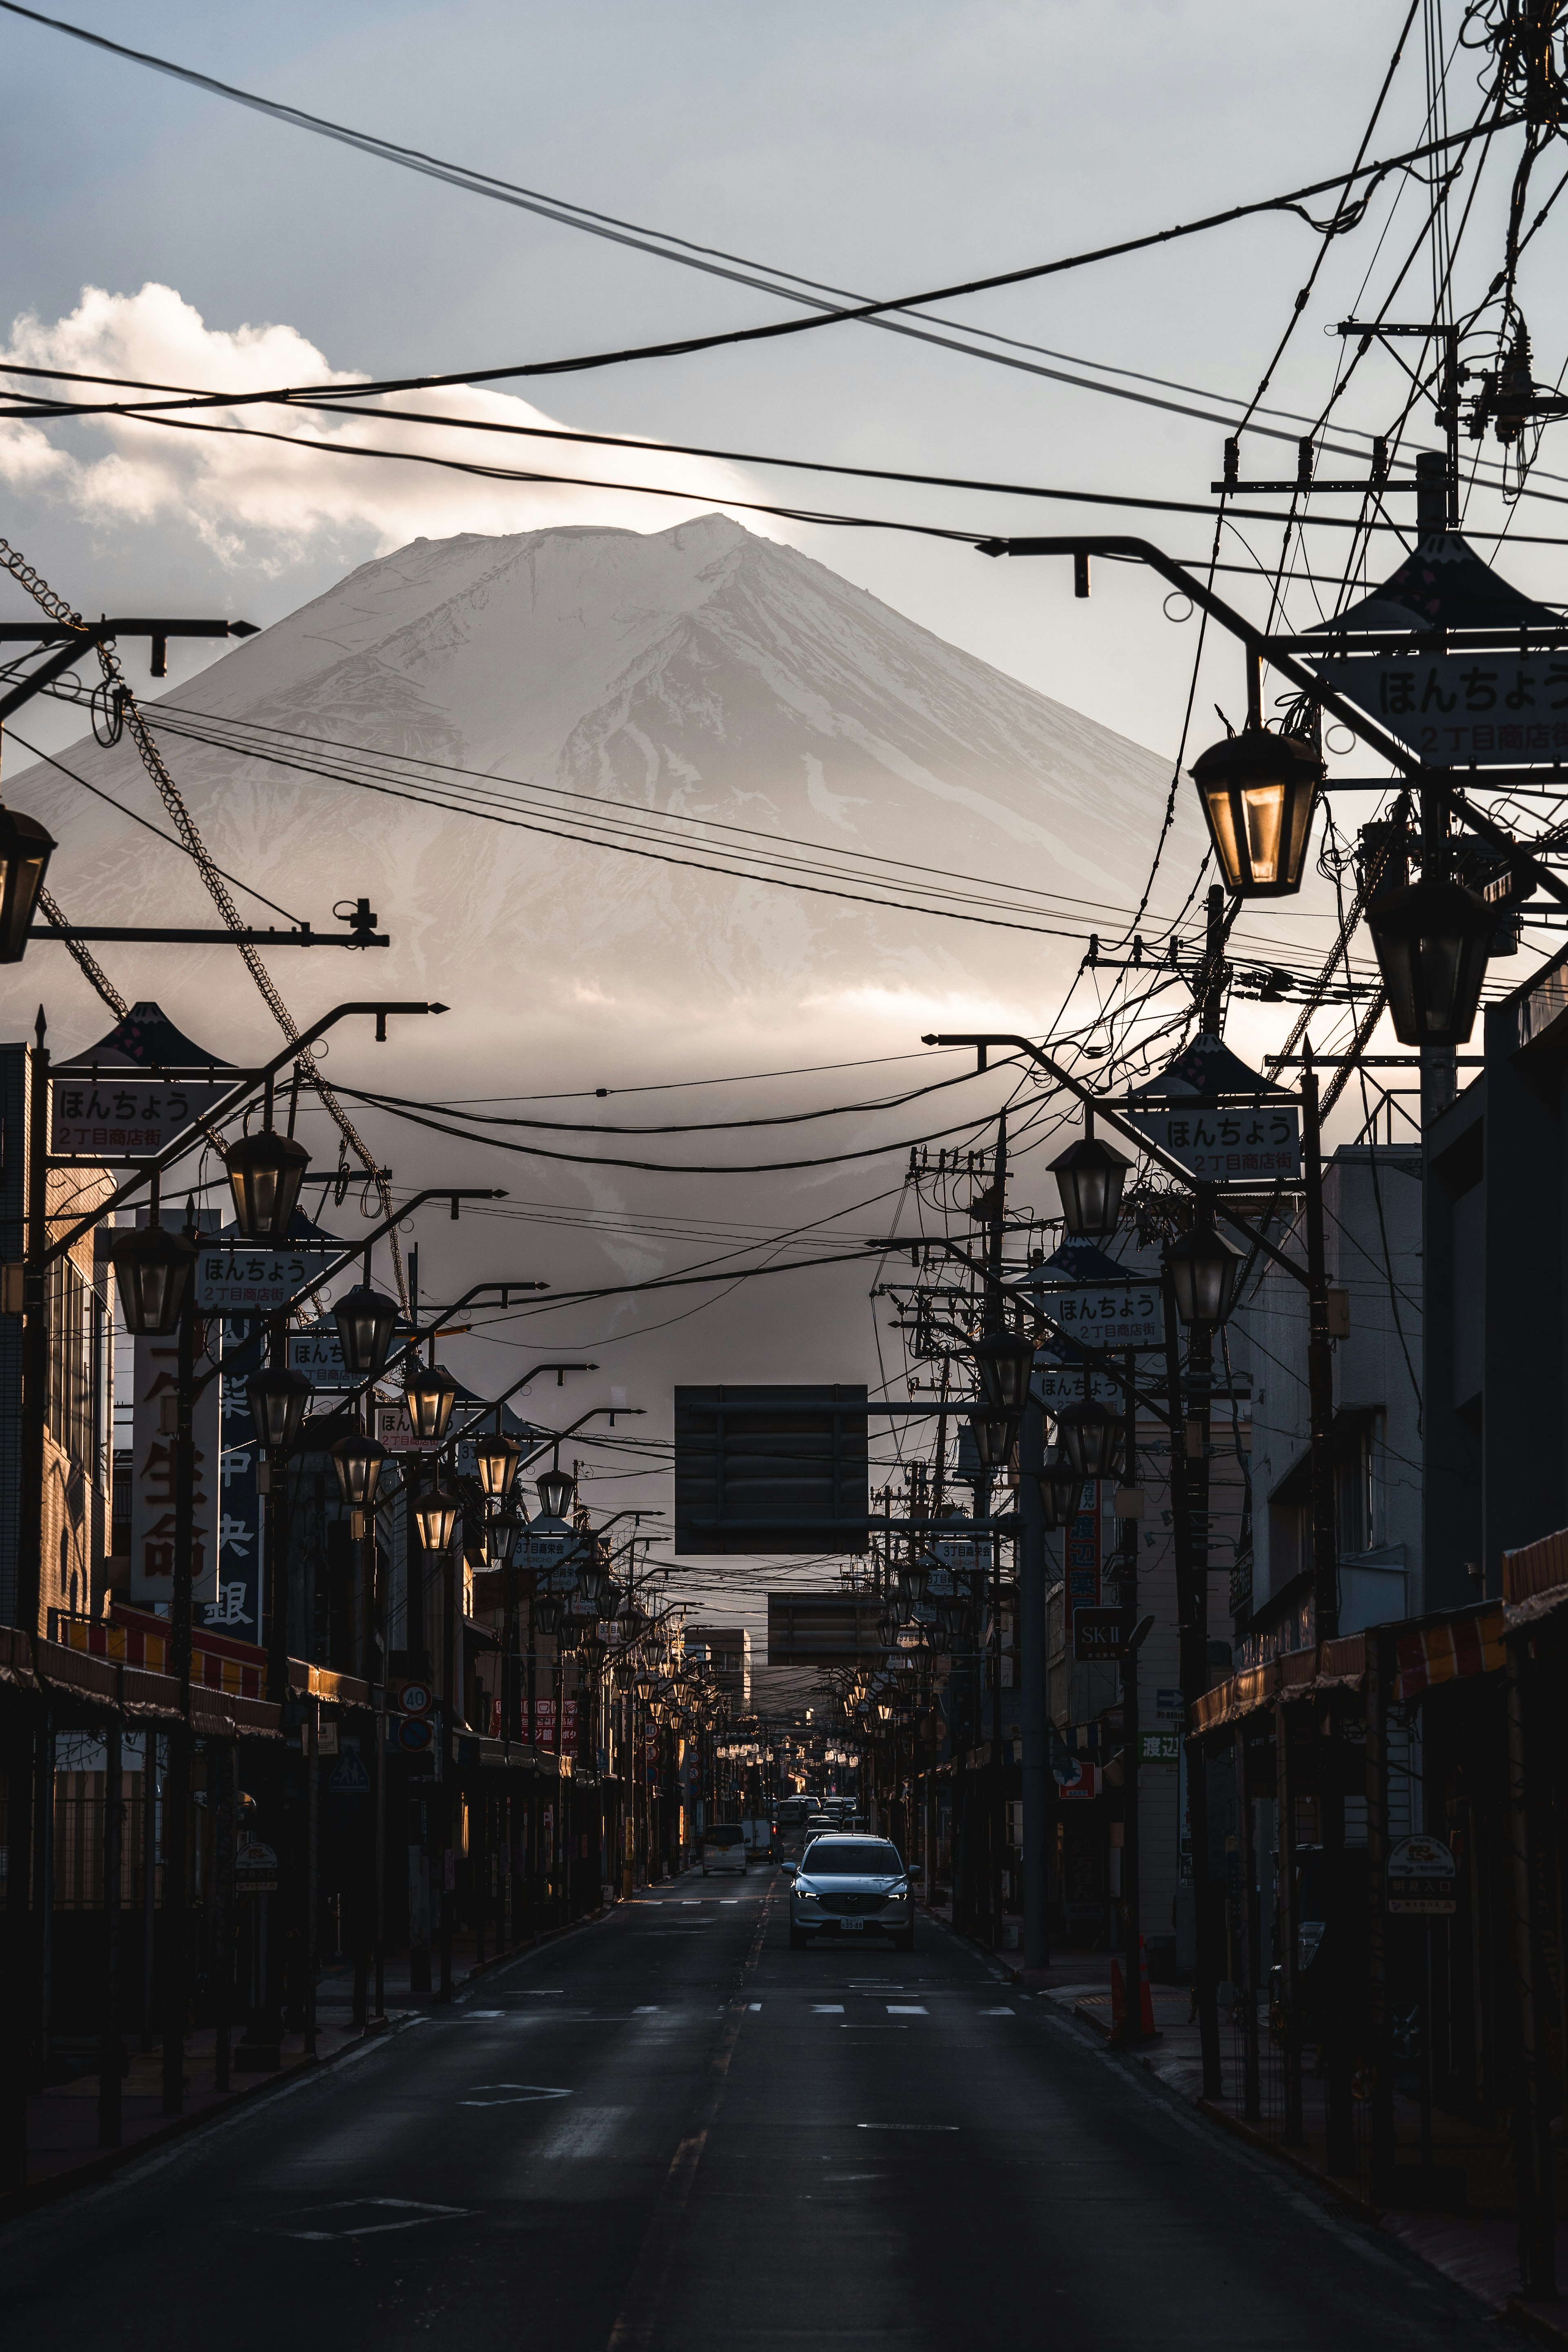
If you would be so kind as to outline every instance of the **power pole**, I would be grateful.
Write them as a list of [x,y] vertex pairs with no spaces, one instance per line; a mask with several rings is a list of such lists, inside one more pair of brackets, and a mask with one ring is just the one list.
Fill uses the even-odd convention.
[[[1121,1867],[1124,1937],[1125,1990],[1122,2044],[1129,2045],[1142,2040],[1142,1945],[1140,1891],[1140,1762],[1139,1652],[1133,1642],[1138,1620],[1138,1548],[1140,1522],[1131,1515],[1120,1520],[1120,1591],[1122,1624],[1123,1841]],[[1130,1489],[1137,1485],[1136,1356],[1130,1350],[1124,1358],[1126,1376],[1122,1485]]]

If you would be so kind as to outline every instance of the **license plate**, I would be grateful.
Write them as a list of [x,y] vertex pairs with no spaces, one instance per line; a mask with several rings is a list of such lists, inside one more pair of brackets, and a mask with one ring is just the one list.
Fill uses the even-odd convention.
[[862,1931],[865,1926],[864,1920],[859,1918],[843,1918],[840,1923],[842,1929],[850,1932],[858,1932]]

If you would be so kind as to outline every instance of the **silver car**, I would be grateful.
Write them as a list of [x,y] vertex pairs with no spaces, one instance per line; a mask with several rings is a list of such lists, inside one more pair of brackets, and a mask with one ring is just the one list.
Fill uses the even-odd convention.
[[873,1936],[890,1938],[896,1948],[908,1950],[913,1948],[913,1901],[909,1875],[892,1842],[860,1834],[827,1833],[812,1838],[793,1880],[790,1895],[790,1948],[804,1949],[813,1937],[826,1936],[839,1941]]

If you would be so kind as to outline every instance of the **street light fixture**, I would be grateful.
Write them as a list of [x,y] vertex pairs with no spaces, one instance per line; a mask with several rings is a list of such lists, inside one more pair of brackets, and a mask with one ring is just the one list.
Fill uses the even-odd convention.
[[0,962],[17,962],[23,959],[32,921],[42,892],[48,862],[56,843],[40,823],[18,812],[0,809]]
[[443,1553],[449,1549],[460,1507],[459,1497],[437,1485],[414,1496],[412,1507],[422,1548],[429,1553]]
[[1079,1480],[1108,1477],[1116,1474],[1121,1455],[1121,1428],[1120,1420],[1100,1400],[1086,1399],[1066,1407],[1058,1416],[1058,1426],[1061,1447],[1068,1464]]
[[260,1370],[247,1380],[247,1391],[252,1421],[259,1444],[272,1453],[290,1451],[299,1435],[307,1407],[314,1392],[310,1382],[295,1369],[273,1369]]
[[1251,721],[1240,734],[1227,737],[1201,754],[1191,770],[1226,887],[1237,898],[1250,898],[1293,895],[1300,889],[1317,793],[1326,774],[1322,760],[1310,744],[1299,737],[1271,731]]
[[310,1156],[301,1144],[268,1128],[255,1134],[241,1137],[226,1148],[225,1159],[240,1232],[248,1239],[277,1240],[286,1236]]
[[994,1412],[1015,1416],[1023,1414],[1036,1353],[1033,1340],[1018,1332],[1002,1331],[984,1337],[970,1345],[983,1395]]
[[1178,1316],[1183,1324],[1222,1325],[1228,1315],[1242,1263],[1241,1255],[1211,1228],[1197,1228],[1167,1244],[1163,1261],[1171,1276]]
[[972,1410],[968,1417],[971,1430],[981,1465],[987,1470],[1004,1467],[1011,1458],[1017,1441],[1019,1423],[1016,1415],[994,1412],[987,1407]]
[[584,1553],[578,1570],[579,1589],[584,1597],[593,1607],[596,1617],[610,1582],[610,1569],[594,1538],[589,1538],[589,1547]]
[[457,1382],[444,1366],[433,1364],[410,1370],[405,1384],[405,1400],[415,1437],[423,1444],[438,1444],[444,1440],[458,1392]]
[[1092,1108],[1086,1106],[1085,1135],[1050,1164],[1058,1183],[1067,1234],[1077,1239],[1109,1235],[1117,1229],[1122,1188],[1131,1161],[1094,1137]]
[[541,1475],[535,1485],[542,1514],[547,1517],[558,1520],[564,1519],[575,1487],[575,1480],[570,1473],[562,1469],[558,1461],[550,1469]]
[[1039,1484],[1045,1524],[1048,1530],[1068,1527],[1078,1514],[1083,1483],[1082,1476],[1059,1450],[1044,1466]]
[[1367,906],[1367,916],[1396,1034],[1403,1044],[1416,1046],[1460,1045],[1471,1037],[1497,916],[1478,893],[1454,880],[1426,877],[1387,895],[1374,894]]
[[488,1500],[504,1501],[509,1493],[517,1471],[520,1452],[516,1443],[499,1433],[483,1435],[475,1441],[474,1451],[479,1481]]
[[343,1501],[352,1509],[368,1511],[374,1508],[386,1454],[385,1447],[373,1438],[355,1433],[339,1440],[331,1451]]
[[395,1301],[362,1282],[337,1301],[332,1309],[345,1367],[355,1378],[377,1378],[384,1368],[399,1311]]
[[554,1639],[559,1630],[562,1618],[562,1603],[559,1596],[545,1591],[536,1597],[532,1605],[534,1625],[538,1633],[548,1639]]
[[152,1224],[114,1234],[110,1251],[121,1312],[127,1331],[137,1336],[165,1336],[176,1331],[188,1281],[197,1255],[196,1246],[182,1235],[164,1230],[160,1224]]

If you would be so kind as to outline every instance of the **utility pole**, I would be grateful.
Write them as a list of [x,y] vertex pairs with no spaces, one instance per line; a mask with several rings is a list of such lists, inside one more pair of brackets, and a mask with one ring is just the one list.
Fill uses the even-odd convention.
[[[1125,1979],[1122,2039],[1124,2047],[1142,2040],[1141,1893],[1140,1886],[1140,1760],[1139,1652],[1134,1640],[1138,1620],[1138,1562],[1139,1520],[1130,1515],[1120,1521],[1120,1579],[1122,1629],[1123,1841],[1121,1864]],[[1130,1350],[1124,1358],[1126,1374],[1122,1483],[1127,1489],[1137,1486],[1136,1356]]]
[[1045,1518],[1041,1483],[1044,1467],[1045,1410],[1031,1391],[1022,1420],[1019,1445],[1021,1538],[1019,1546],[1021,1707],[1023,1744],[1023,1842],[1024,1968],[1026,1982],[1049,1967],[1047,1907],[1050,1769],[1047,1663]]
[[[1171,1496],[1176,1553],[1180,1653],[1184,1710],[1188,1710],[1208,1685],[1207,1623],[1211,1333],[1208,1326],[1195,1321],[1189,1328],[1185,1411],[1178,1352],[1175,1289],[1168,1270],[1163,1276],[1167,1387],[1171,1422]],[[1217,2098],[1222,2091],[1217,2007],[1216,1923],[1210,1879],[1206,1756],[1200,1741],[1186,1742],[1186,1776],[1196,1955],[1196,1980],[1204,2097]],[[1201,1187],[1198,1214],[1205,1209]]]
[[[991,1737],[989,1747],[989,1911],[993,1949],[1001,1948],[1003,1886],[1002,1859],[1005,1824],[1005,1777],[1003,1763],[1001,1687],[1002,1612],[1001,1605],[1001,1538],[994,1533],[988,1537],[992,1562]],[[1007,1123],[1005,1108],[999,1113],[987,1246],[988,1278],[984,1313],[986,1328],[1003,1328],[1005,1312],[1002,1289],[1007,1171]],[[986,1517],[990,1517],[989,1484],[976,1492],[977,1506],[984,1502]]]

